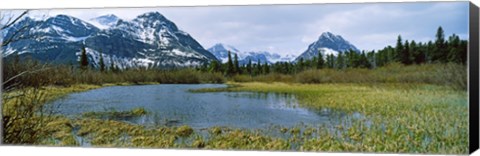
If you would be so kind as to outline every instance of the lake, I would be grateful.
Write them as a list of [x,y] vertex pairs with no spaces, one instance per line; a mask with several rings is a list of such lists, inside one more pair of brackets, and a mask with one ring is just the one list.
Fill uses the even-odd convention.
[[51,103],[52,108],[54,108],[55,112],[72,118],[81,117],[82,113],[89,112],[120,111],[126,111],[141,107],[146,110],[148,114],[140,117],[122,118],[114,118],[111,120],[119,120],[141,125],[152,126],[165,125],[169,126],[188,125],[195,129],[208,128],[214,126],[224,126],[236,128],[258,129],[262,129],[274,126],[291,127],[301,125],[309,125],[314,126],[324,124],[331,125],[345,116],[340,113],[333,113],[330,111],[311,110],[300,106],[298,101],[294,95],[288,94],[263,93],[243,92],[219,92],[195,93],[188,91],[193,89],[223,87],[227,85],[219,84],[162,84],[160,85],[116,86],[107,87],[78,93],[74,93]]

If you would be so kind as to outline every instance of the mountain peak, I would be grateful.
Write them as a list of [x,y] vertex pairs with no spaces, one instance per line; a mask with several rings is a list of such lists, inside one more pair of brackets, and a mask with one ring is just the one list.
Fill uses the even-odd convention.
[[59,14],[54,17],[52,18],[61,18],[70,19],[71,17],[67,15],[63,14]]
[[359,52],[359,51],[356,47],[339,35],[336,35],[330,32],[323,32],[318,39],[318,40],[309,45],[307,50],[298,57],[295,59],[298,60],[301,58],[306,59],[310,59],[317,56],[320,51],[323,55],[328,54],[332,54],[336,55],[338,52],[342,52],[350,50],[353,50]]
[[345,40],[341,37],[343,36],[333,34],[333,33],[326,31],[328,32],[324,32],[320,35],[319,40],[340,40],[338,41]]
[[324,32],[321,34],[321,38],[322,37],[328,36],[326,37],[331,36],[336,36],[332,33],[327,31],[328,32]]
[[162,14],[156,11],[152,12],[149,12],[142,14],[136,17],[139,18],[147,18],[162,19],[166,19]]

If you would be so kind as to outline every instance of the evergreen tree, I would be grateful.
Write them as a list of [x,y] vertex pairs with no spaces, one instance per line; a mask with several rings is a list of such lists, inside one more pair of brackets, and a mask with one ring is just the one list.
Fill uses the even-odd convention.
[[327,54],[327,64],[328,68],[334,68],[335,66],[335,56],[332,54]]
[[100,57],[99,61],[100,71],[103,72],[105,71],[105,65],[103,57],[103,55],[104,54],[100,53]]
[[453,34],[453,35],[449,37],[448,52],[448,57],[447,55],[448,62],[462,63],[462,60],[460,52],[459,54],[460,41],[459,37],[457,35]]
[[226,75],[230,75],[229,76],[233,75],[235,71],[234,70],[234,65],[232,61],[231,53],[232,52],[228,51],[228,58],[226,70]]
[[110,71],[115,72],[117,72],[117,67],[114,63],[114,59],[113,61],[112,57],[110,57],[110,64],[111,62],[110,67]]
[[246,69],[248,74],[252,75],[252,61],[250,58],[247,65],[246,64]]
[[425,55],[425,59],[427,63],[429,63],[433,62],[432,56],[433,54],[433,50],[434,52],[435,47],[434,43],[431,41],[430,40],[427,44]]
[[360,56],[358,61],[359,63],[358,62],[359,66],[357,67],[364,68],[371,68],[372,66],[368,60],[368,59],[364,51],[363,50]]
[[238,56],[239,55],[235,54],[234,59],[234,73],[239,74],[241,74],[241,72],[238,59]]
[[261,59],[258,59],[256,65],[256,70],[255,74],[258,75],[262,74],[262,66],[260,60]]
[[426,57],[425,59],[426,53],[427,46],[423,44],[421,43],[423,42],[419,42],[418,45],[413,44],[416,42],[412,42],[410,47],[413,49],[414,53],[414,62],[417,64],[421,64],[426,62]]
[[358,61],[358,54],[357,52],[353,50],[349,50],[348,53],[349,54],[346,54],[348,60],[347,67],[352,67],[354,68],[359,66]]
[[266,74],[270,73],[270,68],[267,62],[265,62],[263,66],[263,73]]
[[406,65],[410,65],[411,64],[410,53],[409,43],[408,40],[406,40],[404,45],[406,46],[403,49],[402,53],[400,54],[401,58],[401,62]]
[[402,39],[400,35],[399,35],[397,39],[396,47],[395,48],[395,52],[393,57],[393,61],[399,61],[400,59],[400,57],[404,49],[403,45],[402,44]]
[[441,26],[437,30],[435,43],[435,47],[432,58],[432,61],[445,62],[447,62],[447,54],[445,44],[444,32]]
[[305,67],[304,58],[300,58],[299,62],[298,63],[297,71],[299,72],[304,70]]
[[89,64],[88,62],[88,58],[86,52],[85,46],[82,46],[80,60],[80,67],[82,70],[86,70],[87,69]]
[[367,53],[366,55],[369,63],[370,63],[371,67],[372,68],[376,68],[377,64],[376,63],[375,52],[374,50],[372,51]]
[[339,52],[336,60],[336,67],[339,69],[344,69],[345,67],[345,60],[343,52]]
[[316,65],[317,69],[320,69],[324,67],[325,63],[325,61],[321,52],[319,50],[318,54],[317,67]]

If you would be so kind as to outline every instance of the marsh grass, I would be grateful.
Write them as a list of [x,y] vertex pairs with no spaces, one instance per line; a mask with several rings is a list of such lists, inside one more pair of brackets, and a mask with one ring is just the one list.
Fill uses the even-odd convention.
[[[466,92],[453,89],[451,87],[423,84],[376,83],[372,84],[315,84],[257,83],[233,84],[237,87],[224,88],[224,91],[243,91],[289,93],[296,95],[302,106],[317,110],[330,109],[339,110],[351,114],[358,113],[363,114],[370,120],[360,119],[352,119],[350,125],[338,136],[324,129],[319,129],[321,134],[318,138],[307,140],[301,145],[300,149],[308,150],[333,151],[378,152],[428,153],[456,154],[468,152],[468,108]],[[295,129],[290,129],[291,134],[298,135],[299,131]],[[326,140],[321,137],[333,138]],[[199,90],[203,92],[212,90]],[[337,125],[342,128],[345,125]],[[223,91],[218,89],[216,91]]]
[[45,107],[45,103],[63,96],[69,93],[81,91],[96,88],[99,86],[87,85],[76,85],[67,88],[61,87],[60,88],[54,87],[27,87],[8,92],[4,92],[2,95],[2,113],[3,143],[10,144],[41,144],[48,132],[43,129],[46,124],[56,119],[51,117],[54,112],[50,111]]

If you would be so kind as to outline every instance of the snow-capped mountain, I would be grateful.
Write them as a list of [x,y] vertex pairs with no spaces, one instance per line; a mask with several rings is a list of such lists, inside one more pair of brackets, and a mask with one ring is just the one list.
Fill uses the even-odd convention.
[[318,40],[312,43],[308,46],[307,50],[295,59],[295,61],[301,60],[299,59],[302,58],[306,60],[311,59],[314,57],[318,56],[318,52],[322,52],[322,55],[330,54],[337,55],[339,51],[340,52],[343,52],[349,50],[353,50],[359,52],[359,51],[356,47],[339,35],[334,35],[333,33],[329,32],[325,32],[321,34],[321,35],[318,39]]
[[106,14],[108,15],[105,15],[90,19],[88,22],[92,24],[101,29],[106,29],[111,27],[115,25],[121,19],[115,15],[111,14]]
[[218,43],[216,44],[210,48],[206,49],[210,52],[218,59],[222,61],[224,63],[228,61],[228,51],[229,51],[233,54],[231,55],[235,54],[240,55],[241,52],[234,47],[233,46],[220,43]]
[[[7,56],[13,53],[30,56],[39,60],[57,63],[69,63],[76,64],[79,58],[81,47],[85,46],[90,61],[95,67],[98,63],[100,54],[102,54],[106,62],[114,61],[120,68],[141,66],[146,67],[172,67],[197,66],[208,62],[212,60],[216,60],[215,56],[206,50],[194,39],[189,34],[178,29],[176,25],[158,12],[150,12],[138,16],[134,19],[130,21],[119,19],[113,15],[102,16],[94,19],[104,24],[112,23],[114,19],[118,19],[115,24],[110,24],[109,29],[101,29],[91,24],[76,18],[65,15],[58,15],[43,21],[37,21],[27,17],[11,28],[18,29],[27,26],[26,30],[21,32],[31,36],[27,39],[15,42],[6,47],[3,47],[3,56]],[[13,35],[14,31],[9,31],[6,36]]]
[[18,32],[17,36],[23,36],[26,38],[11,43],[7,46],[2,48],[2,57],[7,57],[11,54],[15,53],[24,56],[30,56],[39,60],[58,63],[67,63],[76,60],[75,52],[80,50],[81,44],[85,39],[100,31],[99,29],[88,23],[76,18],[64,15],[57,15],[57,16],[49,18],[43,21],[38,21],[31,18],[27,17],[12,26],[6,34],[5,38],[10,38]]
[[235,54],[237,54],[239,60],[239,64],[245,64],[249,62],[251,60],[253,64],[254,63],[260,62],[261,63],[274,63],[280,61],[287,62],[292,61],[295,57],[291,55],[282,56],[278,54],[269,52],[267,51],[255,51],[243,52],[239,50],[233,46],[225,44],[219,43],[218,43],[213,46],[212,47],[207,49],[209,51],[218,59],[222,61],[224,63],[228,61],[228,51],[230,51],[232,55],[232,60]]

